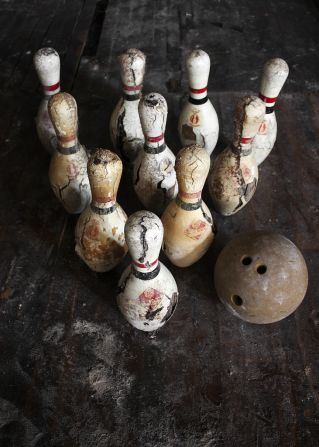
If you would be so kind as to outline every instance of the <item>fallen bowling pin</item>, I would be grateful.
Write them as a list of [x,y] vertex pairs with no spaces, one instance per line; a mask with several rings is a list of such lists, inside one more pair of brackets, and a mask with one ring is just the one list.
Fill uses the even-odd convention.
[[126,214],[116,200],[117,193],[122,173],[122,163],[119,157],[111,151],[104,149],[97,149],[88,161],[88,173],[92,194],[92,201],[90,206],[84,210],[78,220],[75,231],[76,246],[75,251],[84,262],[93,270],[97,272],[106,272],[114,268],[120,262],[127,252],[127,247],[125,242],[124,229],[127,218]]
[[287,64],[283,59],[276,58],[269,60],[264,66],[261,81],[259,97],[262,99],[266,107],[266,112],[264,120],[258,132],[253,141],[252,145],[257,164],[260,165],[268,156],[273,148],[277,135],[277,122],[274,108],[276,101],[289,73],[289,68]]
[[233,143],[217,156],[213,164],[211,172],[208,178],[209,191],[216,211],[225,216],[235,214],[241,209],[250,201],[254,194],[257,186],[258,178],[258,169],[254,153],[252,149],[252,142],[264,118],[265,112],[265,106],[262,100],[254,96],[246,96],[239,101],[235,112],[234,131]]
[[91,203],[91,193],[89,181],[87,173],[87,155],[83,146],[79,143],[77,134],[78,128],[78,122],[77,105],[75,100],[69,93],[58,93],[50,98],[48,106],[49,114],[55,129],[57,137],[57,149],[52,156],[49,169],[49,178],[52,189],[55,195],[68,213],[75,214],[81,213]]
[[159,254],[163,238],[163,226],[160,219],[153,213],[148,211],[138,211],[129,217],[125,226],[125,236],[129,251],[133,260],[132,265],[129,265],[123,273],[119,283],[119,293],[117,297],[117,303],[122,313],[131,325],[138,329],[145,331],[153,331],[158,329],[164,325],[171,317],[175,311],[178,299],[178,291],[176,283],[171,273],[158,259]]
[[202,192],[210,167],[210,157],[207,150],[198,145],[193,145],[182,149],[178,154],[176,160],[176,172],[179,190],[178,195],[167,207],[162,216],[162,221],[164,228],[164,237],[163,250],[173,264],[180,267],[186,267],[191,265],[200,259],[207,251],[214,239],[215,233],[215,228],[210,210],[201,198]]
[[143,52],[137,49],[132,48],[127,50],[119,56],[120,72],[123,85],[123,96],[119,101],[112,114],[110,122],[110,132],[113,145],[120,153],[124,159],[133,161],[143,147],[144,143],[144,136],[141,125],[138,109],[140,100],[145,68],[146,58]]
[[36,118],[36,127],[39,139],[44,148],[51,154],[53,154],[56,148],[57,144],[56,132],[49,116],[48,109],[48,104],[50,97],[60,91],[60,59],[58,53],[52,48],[41,48],[34,54],[34,66],[42,86],[44,95],[40,104]]
[[212,104],[207,95],[207,88],[210,69],[210,59],[208,54],[202,50],[198,49],[192,51],[188,56],[186,60],[186,65],[190,91],[188,100],[181,112],[179,119],[178,128],[180,139],[182,146],[190,145],[195,143],[205,147],[208,153],[212,153],[217,143],[219,132],[219,124],[217,115],[215,109]]
[[177,195],[177,185],[175,167],[175,157],[171,150],[166,145],[164,138],[167,116],[167,104],[165,98],[161,95],[157,93],[150,93],[142,98],[140,102],[139,109],[142,127],[145,137],[145,143],[134,163],[133,176],[134,190],[145,208],[154,212],[160,215],[168,203]]

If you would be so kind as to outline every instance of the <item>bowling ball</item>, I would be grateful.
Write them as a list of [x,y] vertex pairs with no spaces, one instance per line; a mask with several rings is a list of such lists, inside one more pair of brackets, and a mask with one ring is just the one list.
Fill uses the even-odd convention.
[[220,299],[232,314],[248,322],[262,324],[279,321],[293,313],[301,303],[306,293],[308,282],[308,273],[306,263],[299,249],[287,238],[279,234],[269,231],[255,231],[240,235],[228,243],[221,252],[217,260],[214,273],[215,288]]

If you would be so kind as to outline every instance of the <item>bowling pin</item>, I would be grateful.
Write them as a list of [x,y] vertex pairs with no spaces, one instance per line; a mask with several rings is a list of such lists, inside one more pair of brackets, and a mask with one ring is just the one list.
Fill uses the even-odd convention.
[[54,193],[67,212],[74,214],[80,213],[91,203],[91,194],[87,170],[87,155],[83,146],[79,143],[77,134],[78,126],[78,122],[77,105],[75,100],[69,93],[59,93],[50,98],[48,106],[49,114],[57,135],[57,149],[52,156],[49,169],[49,180]]
[[125,242],[124,229],[127,218],[126,214],[116,200],[117,193],[122,173],[122,163],[119,157],[111,151],[104,149],[97,149],[89,159],[87,168],[92,194],[92,202],[90,206],[84,210],[78,220],[75,231],[76,246],[75,251],[84,262],[93,270],[97,272],[106,272],[114,268],[122,259],[126,255],[127,247]]
[[274,110],[275,103],[284,84],[289,74],[289,68],[287,64],[283,59],[277,58],[268,61],[264,66],[261,81],[259,97],[262,99],[266,107],[266,114],[258,132],[253,141],[252,146],[255,154],[257,165],[260,165],[270,153],[276,140],[277,132],[277,122]]
[[178,196],[167,207],[162,216],[162,221],[164,228],[164,237],[163,250],[173,264],[180,267],[186,267],[191,265],[200,259],[206,252],[213,241],[215,234],[215,230],[211,213],[201,197],[203,187],[210,168],[210,157],[207,151],[199,145],[193,145],[182,149],[178,154],[176,160],[176,172],[178,183]]
[[119,101],[111,116],[110,125],[110,132],[113,145],[120,153],[124,159],[133,161],[143,146],[144,142],[144,137],[140,121],[138,109],[141,96],[142,85],[145,71],[146,56],[140,50],[132,48],[127,50],[119,56],[120,72],[123,85],[123,96]]
[[167,103],[163,96],[157,93],[150,93],[141,99],[139,107],[140,118],[145,138],[145,143],[134,163],[133,176],[134,188],[138,196],[144,207],[158,214],[162,213],[166,206],[177,194],[177,188],[176,175],[174,167],[175,163],[175,157],[171,150],[166,146],[164,138],[167,116]]
[[233,142],[221,153],[216,158],[213,164],[211,172],[208,178],[208,184],[214,207],[216,211],[223,215],[230,215],[234,214],[244,207],[254,195],[258,180],[258,169],[252,147],[252,141],[258,130],[264,118],[265,112],[265,106],[262,100],[254,96],[246,96],[241,99],[237,106],[235,114]]
[[123,273],[119,283],[119,293],[117,297],[117,302],[121,312],[131,325],[140,330],[147,331],[153,331],[158,329],[164,325],[171,317],[175,310],[178,299],[178,291],[176,283],[171,273],[158,259],[159,254],[163,238],[163,226],[160,219],[153,213],[148,211],[138,211],[130,216],[125,226],[125,236],[129,251],[133,262],[126,269]]
[[57,144],[56,134],[48,112],[48,102],[51,96],[59,92],[60,90],[60,59],[58,53],[52,48],[42,48],[37,51],[34,56],[34,65],[40,81],[42,85],[44,94],[41,102],[38,111],[35,121],[36,121],[36,127],[39,139],[46,150],[51,154],[55,151]]
[[207,95],[207,88],[210,69],[210,59],[208,54],[202,50],[198,49],[192,51],[188,56],[186,60],[186,66],[190,91],[188,100],[182,110],[179,119],[178,128],[180,139],[182,146],[190,145],[195,143],[204,147],[210,155],[217,143],[219,132],[219,124],[216,112],[212,104]]

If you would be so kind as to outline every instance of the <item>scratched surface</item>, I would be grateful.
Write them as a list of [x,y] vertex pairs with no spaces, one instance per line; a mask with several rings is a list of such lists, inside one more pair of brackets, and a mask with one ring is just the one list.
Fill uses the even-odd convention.
[[[128,446],[158,447],[177,446],[317,446],[319,442],[319,319],[318,288],[319,254],[318,150],[319,128],[318,69],[319,14],[317,1],[249,0],[152,1],[140,0],[56,0],[36,1],[0,0],[0,103],[1,109],[0,140],[0,447],[85,447]],[[231,138],[233,105],[242,94],[257,92],[259,71],[268,57],[285,57],[291,69],[289,79],[278,102],[277,115],[279,129],[276,147],[260,169],[260,180],[254,199],[236,216],[225,218],[213,214],[219,230],[214,246],[201,261],[186,270],[172,267],[162,254],[161,259],[175,276],[180,292],[180,302],[173,318],[158,334],[151,336],[136,331],[123,320],[115,301],[117,282],[129,259],[109,274],[97,274],[90,271],[74,253],[74,229],[76,218],[65,214],[50,189],[47,175],[49,159],[37,140],[34,121],[41,94],[32,65],[32,55],[40,46],[52,45],[61,55],[63,89],[71,92],[78,101],[80,120],[80,141],[91,149],[98,146],[111,148],[107,124],[120,92],[116,55],[128,46],[137,46],[148,54],[145,91],[155,90],[165,95],[169,104],[167,143],[175,154],[179,149],[176,128],[181,101],[187,92],[182,59],[190,48],[197,44],[210,53],[213,63],[209,91],[222,125],[221,147]],[[296,313],[280,323],[264,326],[248,325],[229,314],[217,299],[212,282],[214,261],[224,244],[237,234],[254,228],[278,231],[296,243],[304,255],[309,269],[310,281],[307,296]],[[129,215],[140,207],[126,170],[120,187],[119,202]],[[206,203],[212,206],[205,191]]]

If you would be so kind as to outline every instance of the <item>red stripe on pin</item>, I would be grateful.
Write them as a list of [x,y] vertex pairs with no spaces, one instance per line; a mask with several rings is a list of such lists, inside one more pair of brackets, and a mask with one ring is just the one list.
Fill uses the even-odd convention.
[[183,198],[189,198],[187,199],[197,198],[201,196],[202,191],[191,193],[184,192],[180,191],[179,194],[180,197]]
[[123,85],[123,89],[126,91],[136,91],[141,90],[143,86],[142,84],[135,86],[128,86],[124,84]]
[[100,203],[106,203],[113,202],[114,200],[114,198],[112,197],[106,196],[108,197],[97,197],[96,201]]
[[76,139],[77,138],[75,134],[71,135],[65,136],[59,136],[58,138],[59,142],[63,143],[67,143],[72,141]]
[[259,98],[264,101],[264,102],[268,104],[272,104],[275,103],[278,97],[274,97],[274,98],[267,97],[263,95],[260,92],[259,94]]
[[250,137],[248,138],[241,138],[240,141],[241,144],[247,144],[249,143],[254,139]]
[[205,87],[200,89],[196,89],[190,88],[190,91],[195,94],[199,94],[204,93],[207,91],[207,86]]
[[146,139],[149,142],[153,143],[161,141],[163,138],[164,140],[164,134],[162,134],[156,137],[151,137],[147,136]]
[[43,86],[43,89],[46,91],[53,91],[57,90],[60,86],[60,82],[57,82],[56,84],[49,86]]
[[158,261],[158,259],[156,259],[156,260],[148,264],[146,264],[140,263],[134,260],[133,262],[137,267],[142,268],[148,268],[154,266]]

